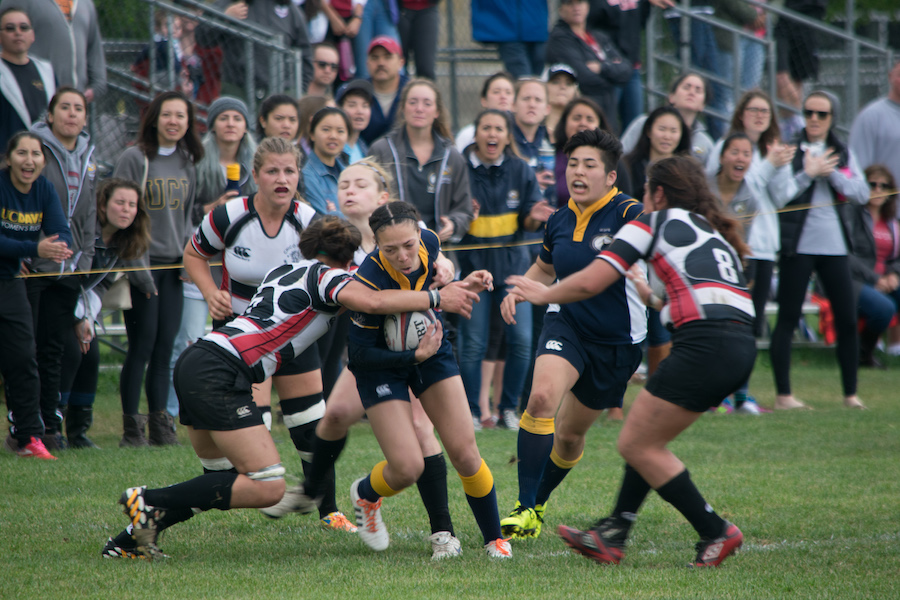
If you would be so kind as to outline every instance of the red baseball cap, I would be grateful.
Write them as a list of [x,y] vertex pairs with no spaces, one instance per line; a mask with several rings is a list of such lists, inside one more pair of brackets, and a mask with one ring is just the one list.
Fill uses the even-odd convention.
[[402,55],[402,50],[398,41],[391,37],[386,35],[375,37],[370,43],[367,50],[367,54],[372,52],[373,49],[379,46],[382,47],[391,54],[398,55]]

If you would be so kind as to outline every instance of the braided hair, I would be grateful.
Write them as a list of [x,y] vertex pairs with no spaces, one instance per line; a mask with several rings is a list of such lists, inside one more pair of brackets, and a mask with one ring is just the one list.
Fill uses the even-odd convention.
[[376,209],[369,218],[369,224],[371,229],[377,240],[379,230],[387,226],[395,225],[404,222],[411,221],[418,229],[418,223],[422,218],[415,206],[405,202],[398,201],[384,204]]
[[303,231],[300,238],[299,247],[302,254],[307,260],[314,260],[324,255],[342,264],[349,264],[362,241],[361,234],[357,228],[343,218],[333,215],[327,215],[312,221]]

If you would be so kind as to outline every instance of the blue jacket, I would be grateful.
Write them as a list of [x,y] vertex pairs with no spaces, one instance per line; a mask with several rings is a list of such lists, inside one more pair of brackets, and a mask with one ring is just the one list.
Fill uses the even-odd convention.
[[[360,137],[364,142],[370,146],[377,140],[390,132],[394,125],[396,116],[400,102],[400,98],[403,89],[409,81],[408,77],[401,74],[396,96],[387,115],[386,116],[382,110],[380,103],[374,97],[371,103],[371,115],[369,125],[360,133]],[[368,81],[372,81],[371,76]]]
[[39,176],[33,184],[28,194],[21,194],[12,184],[8,170],[4,169],[0,173],[0,280],[12,280],[20,271],[21,259],[29,257],[37,257],[38,245],[42,233],[48,237],[56,234],[71,247],[72,237],[58,196],[52,184],[44,176]]
[[[474,164],[472,160],[473,149],[468,148],[464,157],[468,166],[471,195],[480,205],[479,216],[471,222],[468,232],[462,240],[463,245],[475,244],[500,245],[522,241],[525,221],[534,205],[542,199],[533,169],[523,160],[508,152],[499,165]],[[464,251],[459,253],[459,262],[463,276],[477,269],[488,269],[497,282],[503,282],[510,274],[522,275],[531,265],[531,257],[527,246],[514,246]]]
[[[339,208],[331,211],[326,207],[329,200],[337,207],[339,206],[337,197],[338,185],[337,178],[332,174],[315,153],[311,152],[303,169],[303,180],[305,184],[305,191],[304,198],[318,214],[324,215],[328,214],[341,215]],[[336,164],[341,171],[347,167],[341,159],[337,157]]]
[[480,42],[545,42],[548,38],[548,4],[546,0],[472,0],[471,11],[473,39]]

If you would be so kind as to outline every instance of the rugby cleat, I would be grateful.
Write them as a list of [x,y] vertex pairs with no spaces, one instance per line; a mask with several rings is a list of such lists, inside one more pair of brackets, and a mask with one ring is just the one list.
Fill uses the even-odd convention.
[[586,531],[580,530],[562,525],[558,526],[558,533],[565,543],[575,551],[602,564],[618,564],[624,556],[624,538],[621,542],[612,536],[608,536],[604,533],[607,523],[611,519],[604,519],[596,526]]
[[[119,558],[137,560],[147,560],[146,556],[138,551],[133,539],[129,538],[130,544],[117,542],[114,538],[110,537],[101,552],[102,558]],[[163,553],[157,548],[158,552],[156,558],[169,558],[169,556]]]
[[484,546],[485,550],[489,557],[493,558],[506,559],[512,558],[511,545],[507,539],[499,538],[488,543]]
[[275,519],[281,518],[288,514],[293,513],[307,514],[313,512],[317,509],[317,504],[316,500],[308,496],[305,492],[304,485],[301,483],[287,488],[281,500],[276,504],[272,506],[258,509],[260,512],[269,517]]
[[124,506],[124,512],[129,518],[133,526],[132,535],[136,544],[136,550],[148,559],[165,556],[156,544],[158,533],[158,520],[165,514],[163,510],[151,506],[146,503],[143,496],[146,486],[128,488],[122,495],[118,502]]
[[536,538],[540,535],[542,527],[544,520],[544,515],[546,504],[539,504],[534,507],[535,518],[534,523],[534,532],[531,536]]
[[350,521],[344,514],[338,511],[334,511],[321,518],[320,520],[324,525],[327,528],[338,531],[344,531],[350,533],[356,533],[358,530],[357,526]]
[[432,545],[432,560],[440,560],[445,558],[459,556],[461,553],[461,545],[458,539],[449,531],[440,531],[434,533],[428,538]]
[[381,515],[382,497],[375,502],[369,501],[360,497],[358,491],[359,484],[366,478],[363,477],[353,482],[350,489],[352,503],[354,507],[356,523],[358,527],[357,533],[367,546],[376,551],[384,551],[389,545],[389,535]]
[[725,521],[722,535],[713,539],[701,539],[695,546],[697,553],[696,557],[691,566],[696,567],[716,567],[722,563],[724,559],[736,552],[743,544],[743,533],[732,523]]
[[501,520],[501,533],[508,539],[516,538],[535,537],[539,535],[542,522],[538,517],[534,508],[522,506],[517,500],[514,509],[510,512],[509,516]]

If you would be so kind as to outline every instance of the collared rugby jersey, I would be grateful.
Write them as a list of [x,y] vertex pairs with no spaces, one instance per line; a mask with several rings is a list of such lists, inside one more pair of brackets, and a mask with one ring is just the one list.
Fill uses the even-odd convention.
[[285,216],[277,234],[271,237],[265,232],[254,204],[255,194],[248,197],[235,198],[216,208],[206,216],[196,230],[191,240],[193,248],[202,256],[209,258],[222,251],[223,273],[221,288],[231,293],[233,313],[238,314],[243,313],[266,274],[279,265],[302,261],[298,243],[302,231],[316,215],[314,208],[295,200]]
[[[611,243],[621,227],[642,213],[644,205],[614,188],[608,194],[583,211],[570,199],[568,205],[556,211],[547,222],[540,258],[555,269],[557,278],[561,280],[591,264],[599,252]],[[622,279],[602,293],[585,300],[561,305],[559,311],[573,329],[580,332],[586,340],[606,344],[635,344],[645,340],[647,329],[647,311],[632,284]]]

